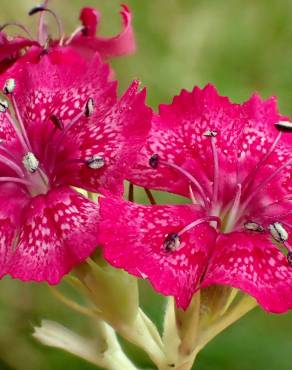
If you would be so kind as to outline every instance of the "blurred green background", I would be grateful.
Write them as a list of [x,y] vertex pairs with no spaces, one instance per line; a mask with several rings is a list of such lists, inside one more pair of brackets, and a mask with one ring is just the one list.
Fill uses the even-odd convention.
[[[203,85],[210,81],[217,86],[221,94],[228,95],[236,102],[244,100],[255,90],[265,97],[272,95],[278,96],[281,113],[292,114],[292,0],[127,0],[133,12],[138,51],[134,56],[117,59],[113,62],[120,84],[121,91],[135,78],[139,78],[148,89],[148,102],[155,110],[159,102],[170,102],[173,95],[178,93],[181,88],[191,89],[194,85]],[[0,282],[0,370],[82,370],[96,369],[94,367],[61,351],[44,347],[35,342],[31,337],[32,327],[43,318],[59,321],[87,335],[94,334],[89,321],[63,307],[53,298],[45,285],[23,284],[6,278]],[[197,370],[291,370],[292,332],[292,313],[278,316],[265,313],[257,308],[218,337],[199,355],[196,365]],[[51,7],[59,13],[69,34],[78,24],[79,7],[86,5],[95,6],[103,12],[101,31],[104,35],[114,35],[120,28],[119,1],[113,0],[82,1],[78,0],[51,0]],[[37,3],[29,0],[1,0],[0,23],[16,20],[32,27],[36,20],[26,16],[28,10]],[[156,322],[161,322],[162,300],[146,284],[141,287],[141,298],[144,307]],[[138,355],[137,362],[146,368],[151,368],[146,358]]]

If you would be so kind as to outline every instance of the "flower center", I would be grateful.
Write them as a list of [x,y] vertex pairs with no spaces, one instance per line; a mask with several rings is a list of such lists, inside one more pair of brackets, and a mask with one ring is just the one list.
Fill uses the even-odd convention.
[[[259,161],[242,182],[237,184],[235,194],[231,203],[222,211],[219,206],[219,180],[220,172],[218,152],[216,144],[216,140],[217,132],[210,130],[205,131],[204,136],[210,139],[213,161],[213,172],[212,193],[209,197],[207,190],[201,185],[200,181],[185,169],[174,163],[166,161],[160,158],[158,154],[153,154],[149,161],[149,165],[154,169],[161,165],[175,170],[186,178],[189,182],[190,197],[194,203],[198,204],[205,208],[208,215],[203,222],[207,222],[216,221],[222,232],[228,233],[234,230],[243,228],[249,232],[267,232],[277,243],[281,243],[288,251],[287,258],[288,263],[292,266],[292,248],[288,243],[289,234],[287,229],[292,230],[292,225],[281,223],[277,220],[271,223],[266,227],[253,220],[246,221],[247,210],[255,197],[272,181],[285,169],[292,164],[292,158],[288,158],[285,162],[251,191],[252,184],[259,171],[266,163],[266,162],[275,150],[282,136],[283,132],[292,132],[292,122],[280,121],[275,125],[279,132],[277,136],[267,152]],[[180,247],[181,236],[185,231],[197,226],[197,222],[201,223],[200,219],[189,224],[179,232],[167,234],[164,244],[165,251],[171,251],[176,250]],[[207,218],[215,218],[212,220]]]

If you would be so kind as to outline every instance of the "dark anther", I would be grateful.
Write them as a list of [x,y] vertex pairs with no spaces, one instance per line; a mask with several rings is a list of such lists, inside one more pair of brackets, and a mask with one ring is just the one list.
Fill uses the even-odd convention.
[[37,13],[45,10],[46,8],[43,6],[35,6],[37,7],[33,7],[28,13],[29,16],[31,16]]
[[164,247],[167,252],[175,251],[179,246],[180,244],[180,238],[178,234],[176,233],[170,233],[166,238],[163,244]]
[[57,128],[61,130],[65,129],[64,128],[64,125],[61,119],[60,119],[55,115],[54,114],[49,117],[52,122],[55,126]]
[[150,167],[153,167],[151,168],[156,169],[158,166],[159,162],[159,158],[158,154],[153,154],[150,159],[149,162]]
[[92,98],[89,98],[86,104],[85,111],[86,118],[87,117],[91,116],[94,110],[94,102]]
[[275,125],[278,130],[282,132],[292,133],[292,122],[286,121],[280,121],[275,124]]
[[290,250],[287,255],[287,259],[289,266],[291,266],[292,268],[292,253]]

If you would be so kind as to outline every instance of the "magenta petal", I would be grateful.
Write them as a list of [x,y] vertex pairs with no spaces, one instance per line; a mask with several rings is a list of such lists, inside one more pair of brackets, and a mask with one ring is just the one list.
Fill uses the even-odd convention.
[[93,30],[96,26],[95,22],[99,22],[99,14],[89,7],[84,12],[82,21],[85,26],[89,26],[89,34],[85,36],[77,36],[72,40],[71,45],[76,47],[86,55],[89,50],[96,51],[104,58],[125,55],[133,53],[136,48],[134,35],[132,27],[132,18],[130,10],[124,5],[122,5],[121,15],[123,22],[123,30],[119,35],[109,38],[94,36]]
[[22,187],[17,185],[11,184],[3,184],[3,182],[0,186],[0,200],[1,204],[0,217],[0,278],[7,273],[8,262],[13,252],[12,248],[14,239],[17,235],[17,231],[20,225],[23,208],[26,206],[29,201],[28,197]]
[[69,272],[75,265],[85,260],[95,249],[97,245],[98,205],[90,201],[74,191],[68,188],[60,188],[49,191],[47,195],[40,195],[32,199],[28,208],[23,216],[23,222],[20,230],[18,243],[15,247],[15,251],[10,261],[8,272],[12,277],[20,279],[24,281],[46,281],[51,284],[57,284],[65,274]]
[[207,259],[216,237],[216,231],[207,224],[202,224],[181,235],[181,243],[178,249],[171,252],[165,250],[164,241],[168,234],[178,232],[186,225],[203,216],[203,211],[196,207],[184,205],[178,206],[149,206],[139,205],[124,201],[102,198],[100,202],[101,210],[100,241],[104,248],[104,257],[113,265],[123,269],[136,276],[148,279],[157,291],[165,295],[171,295],[175,297],[178,306],[183,308],[187,307],[197,286],[206,266]]
[[231,103],[228,98],[220,96],[212,84],[202,89],[196,87],[191,93],[183,89],[179,95],[174,97],[173,102],[169,105],[160,105],[159,114],[153,117],[152,126],[146,145],[143,149],[137,165],[134,169],[130,178],[136,184],[151,188],[169,191],[183,195],[189,196],[189,181],[174,170],[162,165],[153,170],[149,165],[149,159],[151,155],[157,153],[162,159],[180,166],[196,177],[204,188],[206,193],[210,194],[212,190],[213,174],[213,158],[209,136],[205,138],[204,133],[209,130],[217,131],[216,142],[220,165],[220,184],[219,191],[224,199],[230,195],[236,184],[237,138],[245,123],[241,115],[241,105]]
[[235,233],[221,235],[217,241],[203,285],[208,286],[214,284],[230,285],[234,287],[242,290],[256,298],[259,303],[265,310],[276,313],[282,313],[292,308],[292,267],[288,264],[286,256],[278,249],[266,235],[255,234],[244,232],[233,232]]

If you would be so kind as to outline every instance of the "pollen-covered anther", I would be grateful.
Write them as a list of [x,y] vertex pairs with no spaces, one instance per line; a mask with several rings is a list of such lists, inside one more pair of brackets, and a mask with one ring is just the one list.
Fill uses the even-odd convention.
[[14,79],[12,78],[8,78],[10,79],[7,79],[5,83],[3,88],[3,92],[6,94],[10,94],[13,93],[14,90],[16,86],[16,83]]
[[167,252],[171,252],[176,250],[179,248],[181,241],[180,236],[176,233],[171,233],[169,234],[168,234],[163,244],[164,248]]
[[149,164],[151,168],[156,169],[158,166],[159,162],[159,158],[158,154],[154,154],[150,157],[149,162]]
[[0,98],[0,111],[1,113],[5,113],[7,111],[8,107],[8,102],[4,100],[1,100]]
[[245,229],[249,231],[262,232],[264,231],[264,227],[263,227],[259,224],[255,222],[249,221],[244,224]]
[[89,98],[86,104],[85,110],[85,114],[87,118],[88,117],[92,115],[94,111],[94,100],[91,98]]
[[29,152],[25,154],[22,161],[24,166],[27,170],[28,172],[32,173],[36,172],[39,166],[39,162],[38,160],[32,152]]
[[275,124],[275,125],[278,130],[284,132],[288,132],[292,133],[292,122],[288,121],[280,121]]
[[105,162],[104,158],[98,155],[94,155],[94,156],[87,160],[86,163],[89,168],[94,169],[99,169],[105,166]]
[[203,136],[210,137],[216,137],[218,133],[216,132],[218,131],[212,130],[206,130],[203,134]]
[[280,222],[276,222],[270,225],[269,224],[269,229],[272,236],[275,240],[280,242],[284,242],[288,240],[289,235],[287,231]]

